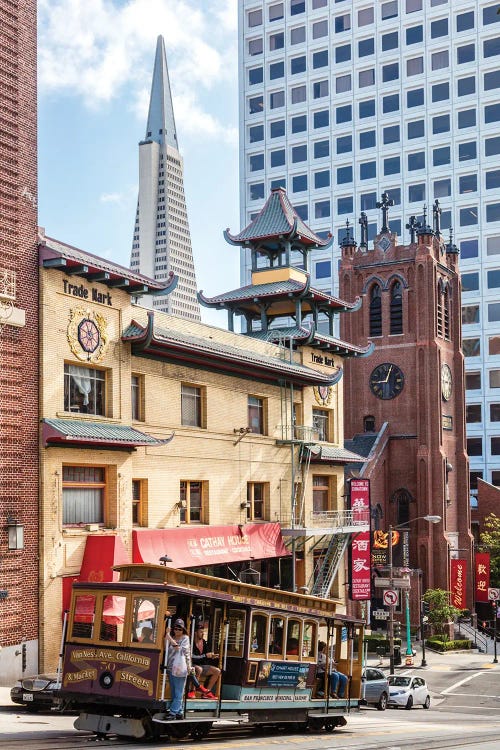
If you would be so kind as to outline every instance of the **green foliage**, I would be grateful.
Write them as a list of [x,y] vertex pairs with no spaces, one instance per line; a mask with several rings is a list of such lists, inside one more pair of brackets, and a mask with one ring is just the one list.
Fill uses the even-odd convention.
[[493,513],[486,517],[484,524],[484,530],[480,535],[481,551],[490,552],[490,587],[500,587],[500,518]]
[[430,610],[428,615],[429,621],[434,628],[435,632],[441,635],[442,641],[445,634],[446,624],[452,621],[461,614],[462,611],[450,604],[451,592],[441,589],[430,589],[425,592],[423,599],[430,604]]
[[455,650],[466,650],[471,649],[472,645],[471,641],[467,639],[456,640],[452,641],[447,639],[444,639],[440,636],[430,636],[426,641],[426,645],[437,651],[443,652]]

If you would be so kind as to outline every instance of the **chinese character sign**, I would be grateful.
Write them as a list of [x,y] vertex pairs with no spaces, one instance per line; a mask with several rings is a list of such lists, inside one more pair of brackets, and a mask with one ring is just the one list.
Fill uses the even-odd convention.
[[[349,567],[350,575],[350,598],[356,601],[367,600],[371,599],[371,554],[370,531],[366,530],[354,535],[352,541],[350,549],[350,563]],[[353,524],[364,523],[369,525],[370,513],[370,489],[369,480],[352,479],[350,483],[350,505],[353,517]]]
[[451,600],[452,605],[459,609],[466,609],[466,561],[462,559],[452,559],[450,562],[450,578]]
[[475,600],[479,602],[488,602],[488,589],[490,585],[490,553],[476,553],[475,558]]

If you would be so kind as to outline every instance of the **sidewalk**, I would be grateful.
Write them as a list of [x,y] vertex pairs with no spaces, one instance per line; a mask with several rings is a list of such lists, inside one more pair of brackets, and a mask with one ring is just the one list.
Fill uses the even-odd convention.
[[[406,666],[405,661],[405,648],[404,643],[402,648],[401,665],[395,666],[395,671],[422,669],[431,669],[448,670],[470,668],[474,668],[478,669],[485,668],[500,668],[500,664],[493,664],[493,654],[481,653],[475,649],[468,651],[464,651],[439,653],[431,650],[426,646],[425,653],[426,666],[422,667],[422,650],[420,644],[413,644],[413,646],[417,653],[413,658],[414,663],[413,666]],[[375,667],[384,670],[389,670],[389,659],[387,655],[381,658],[376,655],[369,654],[367,658],[367,666]],[[499,650],[499,662],[500,660],[500,648]]]

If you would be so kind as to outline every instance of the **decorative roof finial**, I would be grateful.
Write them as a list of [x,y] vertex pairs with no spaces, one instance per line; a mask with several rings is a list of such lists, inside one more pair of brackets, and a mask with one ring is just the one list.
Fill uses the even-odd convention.
[[366,212],[361,212],[360,218],[359,218],[358,222],[361,228],[361,233],[360,248],[364,248],[366,250],[368,246],[368,221]]
[[442,210],[440,207],[438,198],[436,199],[433,205],[433,225],[435,234],[439,237],[441,234],[441,216]]
[[354,239],[354,235],[351,239],[351,226],[349,220],[350,219],[346,219],[346,234],[344,238],[341,243],[343,247],[349,247],[356,246],[356,243]]
[[381,201],[376,203],[376,207],[382,209],[382,213],[383,221],[381,231],[381,233],[390,233],[390,228],[388,222],[388,217],[389,207],[394,205],[394,200],[390,199],[388,194],[385,190],[381,197]]
[[409,216],[409,221],[404,227],[409,230],[410,234],[410,240],[412,244],[415,243],[416,237],[416,233],[420,225],[415,215]]
[[450,227],[449,232],[449,241],[447,245],[446,246],[446,254],[454,255],[458,255],[459,251],[457,247],[453,242],[453,229],[454,228]]

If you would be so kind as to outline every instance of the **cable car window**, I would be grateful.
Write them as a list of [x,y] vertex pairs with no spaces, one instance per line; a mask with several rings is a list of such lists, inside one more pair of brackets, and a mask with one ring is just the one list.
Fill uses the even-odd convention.
[[132,625],[130,636],[131,642],[151,643],[155,643],[157,639],[158,619],[158,614],[160,603],[159,598],[147,598],[142,596],[138,596],[133,598]]
[[252,656],[257,655],[265,657],[267,646],[268,619],[266,615],[258,613],[253,613],[252,617],[250,639],[250,655]]
[[304,659],[307,659],[316,662],[316,652],[318,639],[317,634],[317,623],[306,621],[304,624],[304,629],[302,653]]
[[284,622],[283,618],[276,617],[272,617],[271,620],[270,634],[269,653],[271,655],[282,657],[283,655],[283,644]]
[[86,595],[78,595],[75,600],[72,631],[70,635],[74,638],[86,638],[91,639],[93,635],[95,617],[96,599],[94,595],[84,594]]
[[228,630],[227,652],[228,656],[237,657],[243,657],[243,652],[245,629],[245,613],[243,610],[229,609],[228,614],[229,623]]
[[126,596],[108,595],[103,598],[102,615],[100,629],[99,640],[108,642],[113,641],[117,642],[122,640],[123,636],[123,626],[125,618],[126,602]]
[[301,652],[301,621],[289,619],[287,625],[287,629],[286,652],[287,658],[294,660],[294,659],[298,660]]

